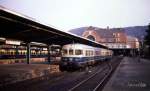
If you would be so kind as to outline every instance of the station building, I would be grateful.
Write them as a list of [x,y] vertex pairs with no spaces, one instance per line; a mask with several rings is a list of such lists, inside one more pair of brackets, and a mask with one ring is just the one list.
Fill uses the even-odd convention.
[[107,46],[111,49],[115,51],[115,54],[121,54],[119,53],[126,54],[125,52],[132,53],[129,51],[133,50],[137,50],[134,52],[137,52],[139,48],[139,42],[137,38],[135,37],[129,36],[126,34],[124,29],[122,28],[108,28],[110,27],[104,28],[96,28],[91,26],[87,28],[86,31],[83,32],[82,37],[84,37],[97,42],[102,43],[102,44]]
[[138,38],[131,36],[127,36],[127,48],[134,48],[139,49],[139,47],[140,47]]

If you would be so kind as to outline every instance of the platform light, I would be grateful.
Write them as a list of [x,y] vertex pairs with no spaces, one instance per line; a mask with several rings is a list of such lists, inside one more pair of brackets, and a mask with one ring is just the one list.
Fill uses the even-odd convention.
[[11,40],[6,40],[5,42],[6,44],[19,45],[21,44],[21,41]]

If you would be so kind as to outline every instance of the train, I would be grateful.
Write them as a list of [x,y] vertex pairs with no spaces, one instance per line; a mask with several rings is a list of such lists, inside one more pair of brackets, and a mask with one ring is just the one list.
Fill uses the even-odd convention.
[[84,68],[84,67],[93,65],[99,62],[109,60],[111,59],[113,55],[113,51],[108,49],[94,47],[82,44],[76,43],[72,43],[74,44],[67,44],[62,47],[62,57],[61,61],[59,65],[60,70],[62,71],[70,69],[75,69]]
[[[20,46],[16,47],[15,45],[0,45],[0,59],[11,59],[22,58],[26,58],[27,53],[27,49],[26,46]],[[45,48],[32,47],[31,50],[31,58],[44,57],[48,56],[47,55],[47,50],[46,52]]]
[[[35,62],[46,62],[48,59],[48,55],[50,56],[51,63],[53,63],[58,64],[61,59],[59,58],[61,58],[61,54],[60,49],[62,47],[55,45],[51,45],[51,47],[50,54],[48,54],[48,50],[47,47],[33,46],[31,47],[30,56],[32,61]],[[19,45],[21,46],[11,45],[0,45],[0,60],[21,60],[26,61],[27,53],[27,47],[25,46]]]
[[[54,63],[59,64],[60,68],[60,70],[71,69],[83,68],[87,66],[93,65],[99,62],[104,61],[111,59],[112,55],[113,55],[113,51],[108,49],[94,47],[82,44],[76,43],[72,43],[74,44],[67,44],[61,47],[59,46],[53,46],[51,47],[50,56],[51,63]],[[0,59],[26,59],[27,51],[27,50],[26,46],[18,46],[18,47],[14,45],[0,45]],[[43,59],[48,60],[48,51],[46,47],[31,47],[31,58],[45,58]]]

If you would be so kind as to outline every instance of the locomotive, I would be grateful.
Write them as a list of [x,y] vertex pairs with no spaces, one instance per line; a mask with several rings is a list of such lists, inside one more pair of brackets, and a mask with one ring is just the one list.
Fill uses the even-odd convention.
[[113,54],[112,50],[100,48],[90,46],[82,44],[75,43],[73,44],[68,44],[63,46],[62,49],[62,57],[61,61],[62,60],[60,64],[60,70],[63,70],[61,71],[68,69],[75,69],[82,68],[87,66],[94,65],[94,64],[99,62],[104,61],[111,59],[111,58]]

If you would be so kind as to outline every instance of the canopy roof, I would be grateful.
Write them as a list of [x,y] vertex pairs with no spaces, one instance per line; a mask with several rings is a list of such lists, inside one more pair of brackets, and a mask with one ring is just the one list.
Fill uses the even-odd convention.
[[51,26],[42,24],[34,19],[20,14],[9,10],[5,8],[1,7],[0,8],[1,8],[0,15],[1,13],[0,20],[0,26],[1,24],[0,31],[0,37],[3,37],[8,39],[12,39],[24,41],[26,43],[33,42],[37,42],[44,43],[49,45],[53,44],[62,45],[73,43],[79,43],[88,45],[96,47],[107,48],[107,47],[101,44],[94,41],[92,41],[70,33],[61,31]]

